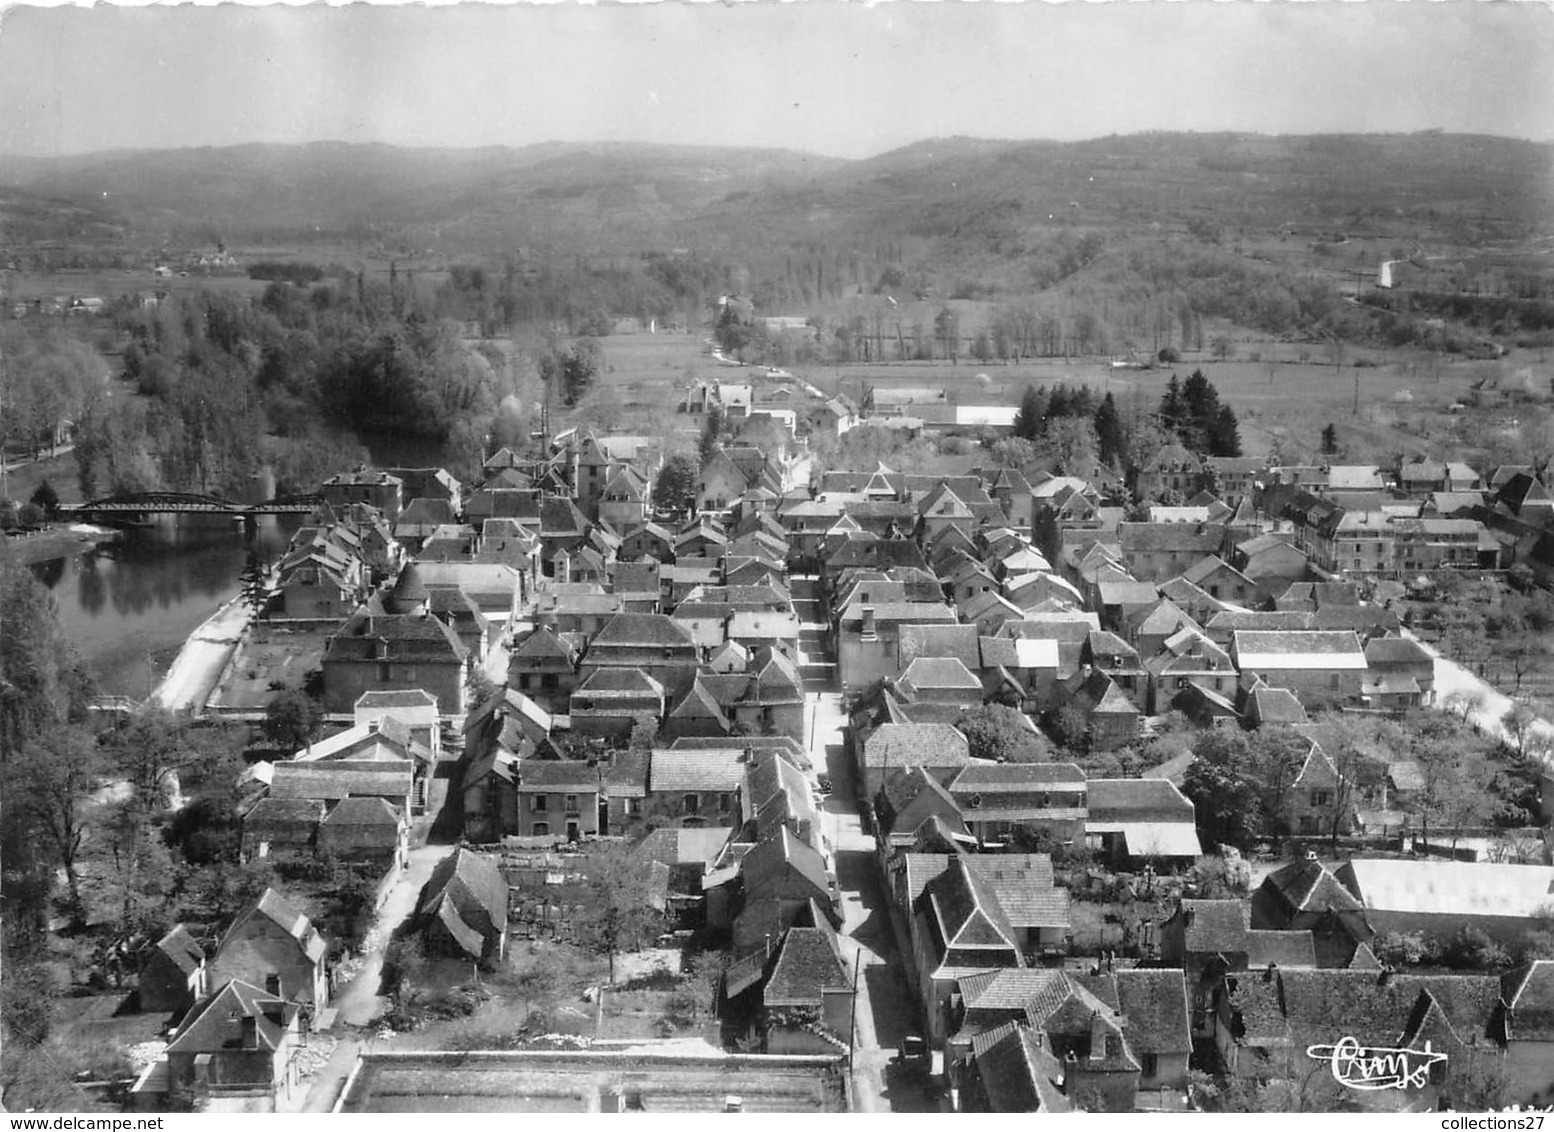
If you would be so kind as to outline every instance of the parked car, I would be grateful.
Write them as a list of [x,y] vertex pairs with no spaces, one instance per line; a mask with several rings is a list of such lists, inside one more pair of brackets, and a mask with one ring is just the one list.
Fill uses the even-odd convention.
[[910,1034],[902,1037],[897,1059],[899,1064],[905,1069],[927,1073],[932,1068],[932,1054],[927,1042],[921,1035]]

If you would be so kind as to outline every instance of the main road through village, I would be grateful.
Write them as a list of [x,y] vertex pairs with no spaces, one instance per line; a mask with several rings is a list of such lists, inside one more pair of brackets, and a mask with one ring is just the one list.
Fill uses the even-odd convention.
[[832,847],[838,884],[842,894],[843,944],[857,987],[852,1075],[856,1109],[865,1112],[934,1110],[923,1092],[924,1079],[899,1072],[892,1060],[903,1036],[915,1028],[915,1008],[910,988],[914,978],[904,957],[905,927],[884,895],[873,838],[861,825],[856,777],[844,757],[845,710],[837,669],[826,643],[826,631],[814,576],[791,577],[793,603],[800,621],[799,661],[807,699],[806,720],[811,779],[827,772],[835,790],[823,802],[822,831]]

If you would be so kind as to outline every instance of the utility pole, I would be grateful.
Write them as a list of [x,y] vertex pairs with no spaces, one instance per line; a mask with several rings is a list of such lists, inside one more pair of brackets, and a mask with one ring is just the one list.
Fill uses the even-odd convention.
[[1360,376],[1359,366],[1353,366],[1354,378],[1354,393],[1353,414],[1355,419],[1358,420],[1359,414],[1359,398]]

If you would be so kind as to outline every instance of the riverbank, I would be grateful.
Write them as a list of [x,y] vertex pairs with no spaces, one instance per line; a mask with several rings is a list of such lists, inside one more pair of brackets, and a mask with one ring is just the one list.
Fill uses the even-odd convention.
[[171,710],[191,710],[197,713],[202,710],[236,650],[250,618],[250,611],[241,594],[227,601],[188,638],[151,698],[153,702]]
[[23,566],[56,559],[73,557],[122,540],[124,536],[120,530],[81,523],[55,525],[40,531],[17,534],[6,534],[0,556]]

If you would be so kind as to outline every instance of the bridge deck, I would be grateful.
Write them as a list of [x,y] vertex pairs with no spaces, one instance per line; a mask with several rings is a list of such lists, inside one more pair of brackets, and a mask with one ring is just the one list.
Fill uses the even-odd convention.
[[216,497],[171,493],[147,493],[141,495],[113,497],[73,504],[63,504],[58,508],[62,513],[107,515],[112,514],[195,513],[243,516],[266,514],[309,514],[324,501],[318,496],[284,497],[252,504],[242,504]]

